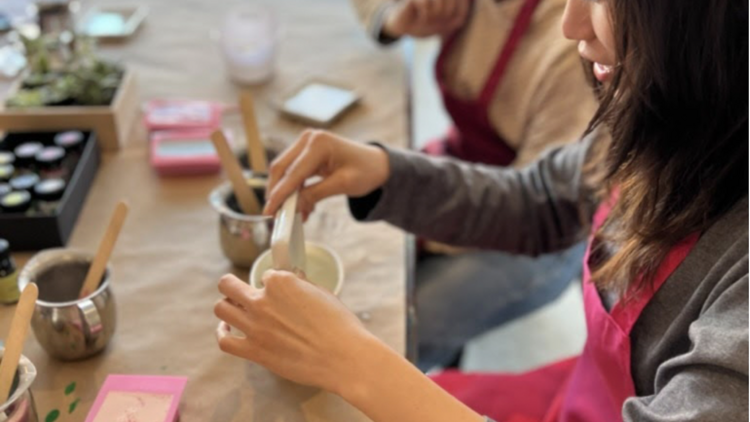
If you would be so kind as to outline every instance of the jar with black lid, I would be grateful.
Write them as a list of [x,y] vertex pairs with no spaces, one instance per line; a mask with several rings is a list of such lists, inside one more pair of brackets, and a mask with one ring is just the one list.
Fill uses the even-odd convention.
[[13,165],[7,164],[0,164],[0,183],[6,183],[11,179],[12,179],[15,173],[15,168]]
[[31,207],[31,194],[27,191],[13,191],[0,198],[0,208],[3,213],[26,213]]
[[10,251],[10,246],[7,240],[0,238],[0,303],[7,304],[12,304],[17,302],[20,296],[20,292],[17,283],[17,270],[14,261],[11,256]]
[[50,215],[54,214],[65,191],[66,184],[64,180],[60,179],[46,179],[37,184],[34,188],[34,198],[37,200],[35,206],[37,211],[42,214]]
[[14,190],[19,191],[26,191],[30,193],[32,192],[34,187],[40,180],[39,176],[35,174],[31,173],[27,173],[15,177],[10,180],[9,183]]
[[53,146],[44,148],[36,154],[36,166],[42,179],[66,179],[67,175],[67,170],[63,165],[63,161],[65,157],[65,151],[62,147]]
[[31,169],[35,163],[36,155],[39,152],[43,149],[43,145],[39,142],[26,142],[16,147],[14,151],[15,159],[16,163],[14,164],[19,168]]

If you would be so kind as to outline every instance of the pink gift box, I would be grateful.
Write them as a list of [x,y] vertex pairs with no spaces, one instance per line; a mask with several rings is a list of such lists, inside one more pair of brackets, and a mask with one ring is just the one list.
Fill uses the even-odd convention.
[[214,129],[220,126],[224,107],[221,103],[200,100],[178,99],[154,99],[144,104],[144,123],[149,131],[165,130],[208,129]]
[[178,418],[178,407],[187,381],[187,377],[149,376],[119,375],[109,375],[101,388],[85,422],[111,422],[123,418],[129,421],[138,422],[176,422]]

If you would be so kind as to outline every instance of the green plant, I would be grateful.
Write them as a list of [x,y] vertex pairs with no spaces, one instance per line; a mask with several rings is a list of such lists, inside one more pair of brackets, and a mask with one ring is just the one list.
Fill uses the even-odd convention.
[[122,65],[104,60],[95,55],[95,41],[89,37],[75,36],[68,39],[39,37],[35,39],[22,38],[29,66],[29,72],[23,81],[20,90],[6,100],[7,107],[31,107],[72,105],[93,106],[110,104],[122,79],[124,72]]

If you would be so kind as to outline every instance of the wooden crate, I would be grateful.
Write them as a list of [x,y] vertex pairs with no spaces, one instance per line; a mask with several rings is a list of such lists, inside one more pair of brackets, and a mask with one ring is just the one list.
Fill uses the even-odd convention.
[[13,108],[6,108],[3,104],[0,109],[0,129],[16,131],[39,131],[76,129],[77,130],[91,130],[96,132],[100,147],[104,151],[117,151],[129,136],[138,123],[140,114],[139,98],[138,94],[135,74],[132,70],[126,69],[122,82],[116,93],[115,97],[109,106],[68,106]]

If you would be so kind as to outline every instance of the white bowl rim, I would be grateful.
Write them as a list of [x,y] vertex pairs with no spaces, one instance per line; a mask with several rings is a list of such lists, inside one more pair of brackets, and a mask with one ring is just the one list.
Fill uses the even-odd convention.
[[[306,248],[310,247],[319,249],[329,254],[334,259],[339,276],[334,289],[333,294],[338,297],[343,287],[344,281],[344,271],[343,264],[339,255],[334,250],[327,246],[320,243],[310,241],[306,241],[305,244]],[[249,273],[249,284],[256,288],[259,288],[254,281],[256,279],[255,275],[258,270],[258,263],[272,252],[268,249],[259,255],[254,262]]]

